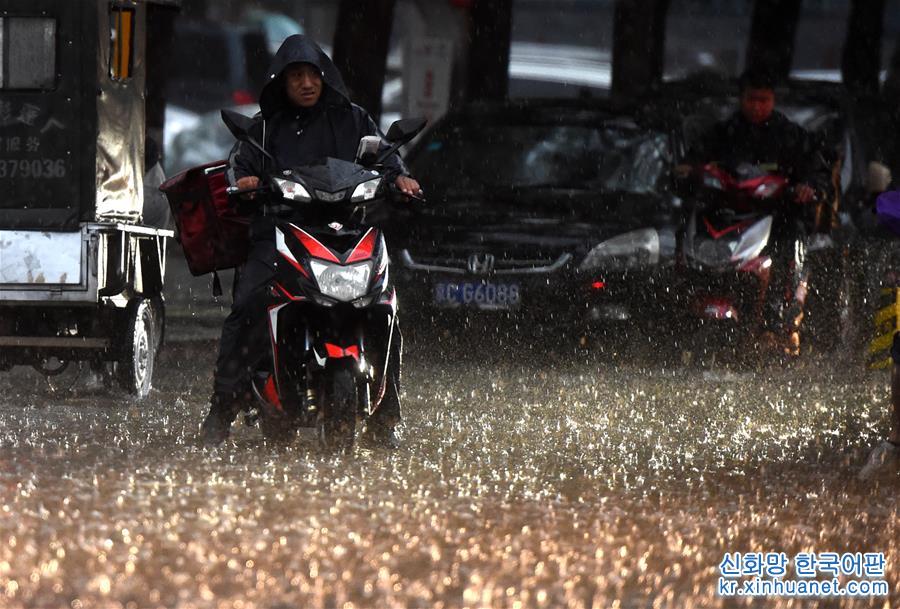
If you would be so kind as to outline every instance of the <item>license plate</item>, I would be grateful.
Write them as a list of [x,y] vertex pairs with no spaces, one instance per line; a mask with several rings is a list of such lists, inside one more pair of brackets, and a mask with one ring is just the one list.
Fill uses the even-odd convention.
[[518,307],[521,302],[520,286],[516,283],[501,283],[484,281],[478,282],[448,282],[435,282],[433,293],[434,302],[437,306],[448,307],[471,306],[482,309],[510,309]]

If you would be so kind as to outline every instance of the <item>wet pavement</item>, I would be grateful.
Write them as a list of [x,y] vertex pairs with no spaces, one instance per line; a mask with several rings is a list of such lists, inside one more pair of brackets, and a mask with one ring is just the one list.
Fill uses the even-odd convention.
[[507,350],[441,343],[442,335],[409,338],[405,376],[403,447],[395,452],[357,448],[351,456],[332,456],[319,452],[308,435],[287,447],[266,444],[257,429],[238,423],[231,442],[213,451],[198,448],[195,436],[208,397],[215,348],[215,323],[199,327],[190,340],[170,343],[161,360],[154,392],[142,403],[131,402],[123,393],[84,389],[84,378],[70,371],[50,383],[28,370],[0,378],[0,607],[70,608],[143,607],[667,607],[746,606],[749,600],[725,600],[715,593],[724,552],[885,552],[890,597],[816,601],[776,598],[755,601],[765,607],[822,606],[897,607],[900,602],[900,477],[892,474],[868,485],[853,476],[887,426],[887,377],[812,360],[788,370],[773,366],[747,372],[638,364],[643,358],[574,349],[548,356],[534,345]]

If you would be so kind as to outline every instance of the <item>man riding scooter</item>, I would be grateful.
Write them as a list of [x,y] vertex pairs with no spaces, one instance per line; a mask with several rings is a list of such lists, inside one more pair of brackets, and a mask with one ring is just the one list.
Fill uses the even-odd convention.
[[[281,166],[309,165],[325,157],[354,161],[361,137],[379,134],[377,126],[365,110],[351,102],[339,71],[316,43],[306,36],[295,35],[286,39],[276,54],[260,96],[261,113],[257,116],[252,135]],[[249,375],[266,357],[264,290],[274,276],[276,255],[272,218],[256,214],[250,225],[251,246],[247,261],[237,272],[231,312],[225,321],[220,342],[210,410],[201,427],[201,438],[205,445],[217,445],[228,437],[231,423],[251,399]],[[388,383],[383,403],[376,420],[369,420],[367,434],[374,443],[388,447],[397,446],[394,429],[400,418],[399,384],[400,378],[398,356],[393,379]],[[258,188],[269,162],[259,150],[238,141],[229,159],[229,181],[242,191]],[[409,176],[397,153],[386,159],[385,166],[398,191],[407,196],[421,195],[419,184]],[[395,344],[399,357],[400,343],[399,332]]]
[[[764,71],[749,70],[740,77],[740,107],[730,118],[715,125],[685,156],[684,163],[675,168],[676,177],[687,178],[699,164],[716,163],[724,167],[757,166],[786,177],[793,186],[792,201],[800,206],[812,203],[825,193],[829,183],[829,171],[821,157],[814,149],[806,131],[775,110],[775,80]],[[794,244],[803,230],[801,208],[794,213],[786,209],[780,221],[773,224],[770,256],[773,262],[767,280],[762,282],[763,302],[774,303],[778,299],[765,297],[770,290],[786,290],[795,258]],[[786,310],[782,307],[767,306],[764,315],[765,329],[759,338],[762,345],[769,348],[780,346],[787,355],[799,354],[799,326],[803,310]],[[778,344],[779,339],[786,340],[786,344]]]

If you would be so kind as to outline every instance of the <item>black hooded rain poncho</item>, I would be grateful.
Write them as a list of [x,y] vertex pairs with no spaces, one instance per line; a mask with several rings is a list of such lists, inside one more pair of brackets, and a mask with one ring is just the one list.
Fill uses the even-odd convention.
[[[327,156],[353,162],[361,137],[369,135],[381,135],[375,123],[365,110],[351,102],[339,71],[330,59],[314,41],[304,35],[292,35],[286,39],[277,52],[268,72],[260,97],[260,112],[251,135],[258,141],[264,142],[264,147],[276,160],[280,168],[313,164]],[[323,86],[321,97],[313,108],[304,108],[293,105],[285,92],[283,70],[294,63],[306,63],[314,65],[322,75]],[[239,177],[260,176],[271,168],[268,161],[256,148],[240,142],[234,146],[230,159],[230,178],[233,184]],[[385,163],[391,178],[408,173],[399,155],[395,154]]]

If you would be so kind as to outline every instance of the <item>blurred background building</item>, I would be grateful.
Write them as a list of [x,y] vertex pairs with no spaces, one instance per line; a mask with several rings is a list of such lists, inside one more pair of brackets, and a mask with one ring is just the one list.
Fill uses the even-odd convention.
[[[785,2],[740,0],[561,0],[343,0],[183,0],[184,19],[179,20],[167,95],[171,107],[166,153],[181,154],[172,147],[178,131],[201,124],[203,114],[227,105],[252,107],[268,61],[283,39],[293,33],[306,33],[321,43],[343,70],[354,99],[387,125],[398,117],[416,114],[435,119],[453,104],[478,96],[541,97],[607,96],[613,84],[613,51],[617,5],[625,16],[631,4],[638,21],[653,19],[643,9],[659,10],[662,27],[638,23],[630,44],[639,44],[648,31],[661,46],[661,78],[678,79],[701,71],[732,77],[738,75],[746,64],[757,5],[775,7],[762,17],[777,29],[782,26],[794,45],[787,52],[792,77],[840,82],[853,0],[789,0]],[[882,0],[856,1],[883,16],[871,38],[880,48],[879,79],[890,79],[900,21],[898,8]],[[193,150],[189,159],[168,162],[170,172],[193,163],[208,151]],[[217,137],[217,121],[209,119],[208,137]],[[509,82],[499,83],[498,73],[508,73]],[[620,77],[618,85],[641,87]],[[635,80],[645,80],[640,71],[631,71]],[[383,66],[378,65],[379,53],[387,56]],[[371,46],[372,52],[362,52],[360,44]],[[338,49],[334,41],[349,41]]]
[[[183,15],[176,22],[166,96],[168,100],[164,149],[167,174],[226,157],[234,141],[220,121],[218,109],[232,106],[249,115],[257,112],[256,99],[268,62],[286,36],[302,32],[316,39],[337,61],[355,101],[379,118],[383,129],[400,116],[426,116],[432,123],[452,107],[474,100],[530,97],[593,98],[638,96],[668,81],[681,81],[694,88],[693,76],[699,73],[719,81],[735,78],[746,66],[761,62],[771,64],[782,77],[844,84],[849,96],[861,101],[849,116],[870,118],[852,121],[866,152],[865,159],[885,162],[900,176],[900,153],[883,133],[893,133],[898,120],[900,58],[896,44],[900,30],[900,5],[882,0],[183,0]],[[210,301],[206,278],[190,280],[183,269],[173,288],[192,297],[187,305],[199,311]]]

